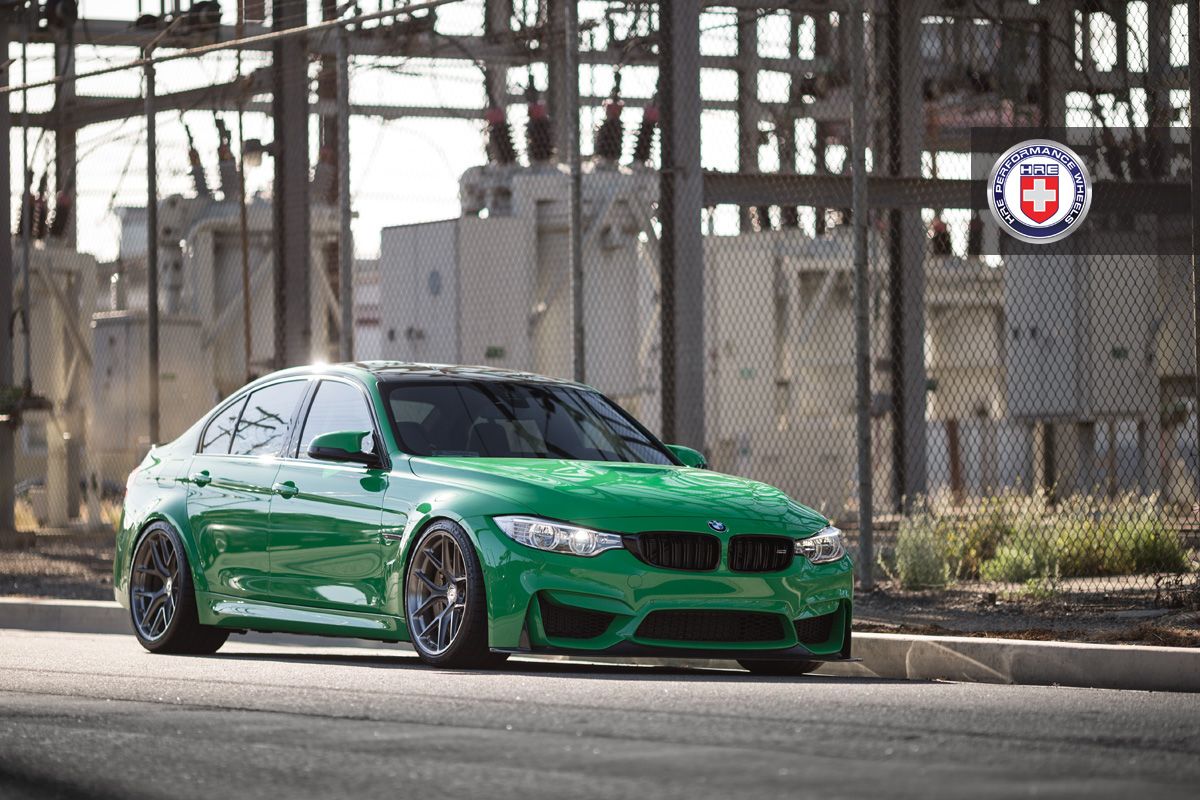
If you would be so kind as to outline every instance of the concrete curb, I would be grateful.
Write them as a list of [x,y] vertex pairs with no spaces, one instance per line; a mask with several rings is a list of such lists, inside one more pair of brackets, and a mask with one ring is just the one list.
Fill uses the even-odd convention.
[[[862,663],[825,665],[819,672],[830,675],[926,680],[944,680],[1006,684],[1044,685],[1200,693],[1200,649],[1034,641],[946,636],[919,636],[883,633],[855,633],[854,653]],[[0,598],[0,628],[77,633],[130,634],[127,612],[114,602]],[[251,634],[239,641],[330,646],[334,639],[276,634]],[[637,662],[669,666],[730,667],[732,661],[689,661],[670,659],[641,659]],[[338,645],[396,648],[393,644],[338,639]],[[594,659],[606,663],[630,663],[628,659]]]

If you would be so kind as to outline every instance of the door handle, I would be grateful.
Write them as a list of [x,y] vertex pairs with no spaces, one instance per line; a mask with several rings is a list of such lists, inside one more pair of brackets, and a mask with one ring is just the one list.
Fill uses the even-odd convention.
[[284,482],[277,482],[273,484],[273,491],[284,499],[288,499],[295,496],[298,492],[298,488],[294,482],[289,480]]
[[193,483],[201,487],[208,485],[212,480],[212,476],[208,470],[203,470],[191,475],[190,477]]

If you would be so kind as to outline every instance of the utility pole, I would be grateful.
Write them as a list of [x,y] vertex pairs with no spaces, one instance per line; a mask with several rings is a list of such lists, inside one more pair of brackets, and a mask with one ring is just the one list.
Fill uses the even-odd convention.
[[864,590],[873,588],[873,482],[871,452],[872,438],[870,410],[871,390],[870,302],[868,260],[868,178],[866,170],[866,147],[870,133],[867,115],[865,66],[863,58],[858,57],[864,44],[862,0],[851,0],[849,11],[849,29],[852,106],[851,134],[853,257],[854,281],[857,461],[858,494],[859,578]]
[[55,108],[58,116],[58,124],[55,130],[55,194],[65,196],[70,203],[71,214],[61,238],[64,246],[75,248],[77,236],[76,201],[75,191],[77,156],[77,135],[69,120],[75,103],[76,87],[73,77],[75,70],[75,29],[73,25],[65,28],[59,35],[55,47],[56,74],[65,78],[56,88]]
[[[274,190],[273,194],[275,315],[274,320],[275,368],[307,363],[312,360],[310,206],[309,197],[308,62],[304,36],[289,36],[275,41],[273,48],[273,86],[272,111],[274,130]],[[306,25],[306,0],[277,0],[273,7],[273,29],[277,32]]]
[[661,47],[659,93],[662,106],[660,216],[661,228],[660,249],[662,435],[669,441],[681,443],[703,450],[706,445],[705,433],[704,260],[702,230],[703,189],[700,154],[699,20],[703,4],[697,0],[679,0],[660,5],[660,35]]
[[155,65],[151,59],[152,49],[148,45],[145,55],[147,60],[144,67],[147,164],[147,312],[148,386],[148,432],[150,446],[158,443],[160,435],[160,378],[158,280],[158,248],[156,112],[155,89]]
[[[0,192],[0,217],[5,227],[0,233],[0,319],[11,320],[13,309],[13,256],[10,226],[11,214],[11,158],[10,147],[11,117],[9,100],[0,103],[0,184],[6,189]],[[15,501],[15,419],[11,416],[0,424],[0,549],[13,549],[23,545],[22,537],[15,529],[14,505]],[[17,397],[14,381],[12,329],[7,323],[0,326],[0,388],[4,393],[7,413],[14,414]],[[8,54],[10,40],[11,10],[0,11],[0,53]],[[0,82],[6,85],[11,84],[10,71],[11,65],[6,56],[0,64]]]
[[156,121],[157,105],[153,53],[158,44],[174,30],[185,17],[178,17],[147,43],[143,51],[144,66],[147,168],[147,342],[148,364],[148,429],[149,443],[152,447],[160,441],[160,384],[158,260],[158,209]]
[[[570,144],[570,139],[567,134],[567,116],[579,113],[578,103],[573,107],[568,104],[568,95],[573,93],[571,87],[575,86],[573,96],[578,97],[578,75],[577,66],[573,77],[565,62],[566,47],[550,47],[546,55],[547,73],[547,97],[550,113],[554,123],[553,127],[554,147],[560,158],[566,157]],[[551,31],[566,31],[566,24],[564,17],[568,6],[575,6],[579,0],[547,0],[547,29]],[[574,12],[577,19],[577,8]]]
[[584,279],[582,245],[581,174],[578,79],[578,5],[576,0],[567,0],[563,8],[564,38],[563,69],[567,76],[563,96],[564,107],[561,117],[565,131],[570,182],[568,209],[569,215],[570,254],[569,259],[571,297],[573,372],[574,380],[583,383],[586,379],[584,328]]
[[[926,238],[919,210],[894,208],[890,211],[887,250],[889,267],[890,327],[893,417],[893,460],[896,510],[907,513],[915,502],[927,493],[925,329],[925,290],[924,257]],[[888,122],[886,148],[882,154],[885,171],[892,176],[920,177],[923,124],[920,73],[911,66],[920,62],[921,17],[930,5],[924,0],[887,0],[886,12],[873,18],[882,29],[885,57],[880,77],[884,87]]]
[[[759,172],[759,138],[760,104],[758,100],[758,84],[760,61],[757,19],[760,12],[756,9],[744,8],[737,11],[737,73],[738,171],[744,174]],[[739,229],[746,234],[752,230],[751,221],[752,207],[743,206],[739,208]]]
[[350,113],[349,57],[346,27],[336,29],[337,133],[337,190],[339,210],[338,267],[340,316],[339,333],[339,359],[345,363],[354,360],[353,323],[353,285],[354,253],[351,222],[349,127]]

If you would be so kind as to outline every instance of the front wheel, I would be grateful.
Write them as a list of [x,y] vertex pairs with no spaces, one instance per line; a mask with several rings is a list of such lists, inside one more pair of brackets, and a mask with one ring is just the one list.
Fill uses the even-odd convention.
[[432,666],[457,668],[485,668],[500,665],[508,655],[492,653],[489,649],[485,590],[481,566],[470,539],[460,526],[446,519],[432,524],[422,533],[414,545],[405,578],[405,598],[406,620],[411,640],[420,658]]
[[143,535],[135,551],[131,564],[129,597],[132,625],[138,641],[150,652],[170,654],[210,654],[216,652],[228,638],[230,632],[199,624],[195,593],[185,552],[176,533],[169,525],[159,522],[151,525]]
[[798,676],[813,672],[820,667],[821,663],[814,661],[788,660],[748,660],[739,659],[737,663],[752,674],[772,676]]

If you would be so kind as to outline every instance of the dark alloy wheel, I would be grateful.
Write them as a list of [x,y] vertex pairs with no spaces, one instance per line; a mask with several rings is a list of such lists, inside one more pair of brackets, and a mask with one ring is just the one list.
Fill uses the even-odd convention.
[[406,620],[412,642],[422,661],[437,666],[470,668],[495,666],[505,661],[506,655],[493,653],[488,649],[485,598],[482,571],[472,543],[461,527],[447,520],[433,522],[422,534],[413,547],[405,578],[405,600]]
[[152,643],[161,639],[168,630],[177,610],[179,597],[179,572],[180,560],[173,541],[165,530],[157,529],[149,532],[144,538],[133,563],[131,586],[131,608],[133,620],[140,638]]
[[753,674],[769,676],[799,676],[813,672],[821,666],[821,662],[815,661],[791,660],[760,660],[738,659],[738,664]]
[[132,625],[139,642],[147,649],[155,653],[206,654],[215,652],[227,639],[229,632],[199,624],[194,591],[186,555],[174,530],[162,522],[150,525],[136,548],[131,565],[129,596]]

